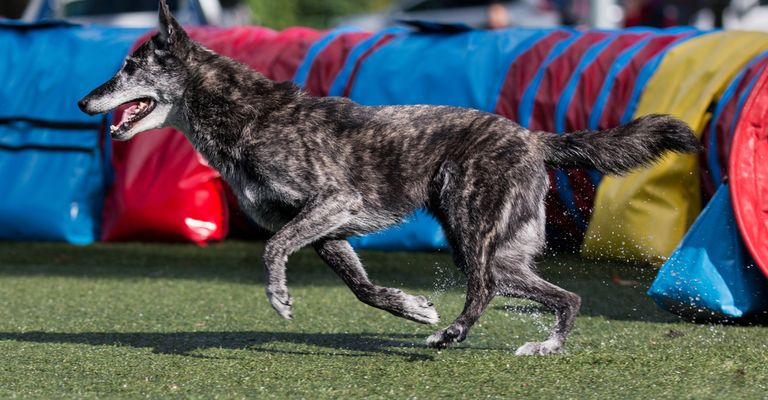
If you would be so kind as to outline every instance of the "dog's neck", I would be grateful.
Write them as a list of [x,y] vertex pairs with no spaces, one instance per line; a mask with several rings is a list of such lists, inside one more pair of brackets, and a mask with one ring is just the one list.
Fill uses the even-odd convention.
[[183,101],[173,125],[182,130],[199,152],[217,169],[228,167],[220,164],[236,162],[240,159],[241,141],[244,135],[250,135],[249,140],[256,136],[266,128],[272,115],[279,112],[283,112],[298,100],[302,94],[297,86],[289,82],[274,82],[246,66],[226,57],[214,53],[200,46],[194,46],[189,57],[189,77],[185,86]]

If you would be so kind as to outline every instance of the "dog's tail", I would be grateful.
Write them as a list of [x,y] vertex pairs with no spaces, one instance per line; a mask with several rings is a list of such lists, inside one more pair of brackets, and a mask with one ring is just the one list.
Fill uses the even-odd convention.
[[667,115],[653,114],[636,119],[625,125],[602,131],[583,131],[563,134],[543,133],[545,148],[545,161],[548,166],[559,168],[576,167],[594,168],[605,174],[621,175],[639,167],[651,164],[667,151],[682,153],[693,153],[701,150],[701,145],[688,125],[677,118]]

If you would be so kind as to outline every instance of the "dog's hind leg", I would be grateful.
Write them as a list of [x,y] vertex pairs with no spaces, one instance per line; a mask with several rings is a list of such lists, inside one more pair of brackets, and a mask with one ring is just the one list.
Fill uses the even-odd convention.
[[303,247],[313,243],[347,223],[356,212],[361,203],[360,194],[349,194],[334,192],[316,196],[308,201],[300,212],[291,221],[286,224],[267,241],[264,253],[264,264],[267,275],[266,293],[273,308],[284,318],[291,319],[292,306],[293,300],[290,296],[286,284],[286,267],[288,256]]
[[554,311],[555,315],[555,323],[547,340],[540,342],[530,342],[523,345],[516,351],[516,355],[547,355],[561,352],[566,338],[572,329],[580,306],[581,301],[579,296],[548,282],[537,275],[533,269],[533,259],[538,251],[536,243],[543,244],[544,229],[543,210],[542,217],[525,222],[515,231],[509,233],[510,240],[497,250],[491,266],[492,274],[498,294],[509,297],[522,298],[535,301]]
[[335,271],[353,292],[358,299],[369,305],[389,312],[397,316],[425,324],[436,324],[439,320],[438,313],[430,302],[424,296],[413,296],[398,289],[376,286],[370,281],[362,264],[353,249],[346,240],[320,240],[313,245],[321,259]]
[[454,164],[444,164],[441,170],[442,180],[439,184],[440,190],[432,195],[431,209],[441,223],[453,251],[454,263],[468,276],[467,289],[464,308],[458,317],[446,328],[435,333],[427,338],[427,346],[437,348],[444,348],[465,339],[470,329],[480,317],[496,293],[489,271],[489,262],[492,258],[500,231],[505,225],[499,223],[499,216],[505,214],[505,209],[508,205],[505,201],[503,192],[487,189],[498,187],[504,177],[493,171],[485,170],[482,160],[461,167]]
[[534,259],[545,246],[545,223],[546,217],[544,201],[548,184],[543,171],[539,174],[531,174],[527,185],[528,191],[512,191],[509,196],[513,209],[507,222],[507,228],[503,233],[498,247],[490,264],[491,274],[497,294],[509,297],[524,298],[538,302],[554,311],[556,320],[548,339],[543,342],[531,342],[524,345],[516,351],[517,355],[551,354],[561,352],[565,339],[573,327],[581,303],[580,296],[556,286],[539,277],[533,270]]
[[484,311],[494,295],[485,265],[479,262],[479,258],[474,255],[468,256],[461,255],[454,257],[457,263],[464,266],[467,271],[468,282],[465,303],[463,310],[457,318],[446,328],[436,332],[427,338],[427,346],[435,348],[445,348],[452,344],[465,340],[471,327],[475,324]]
[[529,342],[517,349],[515,355],[544,355],[561,353],[566,338],[572,329],[582,301],[579,296],[548,282],[535,274],[528,264],[508,264],[503,267],[506,275],[499,289],[499,294],[506,296],[529,299],[538,302],[554,311],[555,315],[555,323],[547,340],[540,342]]

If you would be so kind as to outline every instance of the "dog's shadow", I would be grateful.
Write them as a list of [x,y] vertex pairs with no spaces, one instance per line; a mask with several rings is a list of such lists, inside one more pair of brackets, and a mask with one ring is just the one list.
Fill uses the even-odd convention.
[[150,348],[155,353],[196,357],[207,357],[195,352],[200,350],[213,349],[246,350],[279,354],[298,355],[357,357],[384,355],[403,357],[410,361],[429,361],[435,358],[423,352],[424,346],[420,335],[391,334],[387,335],[368,333],[306,333],[249,331],[217,332],[199,331],[201,332],[131,332],[127,333],[105,332],[62,333],[56,332],[0,332],[0,341],[5,340],[40,343],[56,343],[125,346],[140,348]]

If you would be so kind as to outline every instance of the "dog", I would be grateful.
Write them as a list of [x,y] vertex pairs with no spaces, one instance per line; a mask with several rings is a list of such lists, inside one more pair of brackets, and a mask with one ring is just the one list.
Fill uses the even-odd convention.
[[286,265],[289,255],[310,244],[362,302],[415,322],[437,324],[440,318],[429,299],[372,283],[346,237],[369,233],[400,223],[420,207],[428,210],[443,227],[456,265],[467,277],[466,300],[463,311],[450,325],[427,338],[429,347],[443,348],[463,340],[495,295],[533,300],[555,311],[555,323],[546,341],[526,343],[515,352],[519,355],[547,355],[561,352],[580,307],[581,297],[544,280],[534,272],[534,259],[545,246],[545,195],[549,188],[547,168],[586,167],[608,174],[622,174],[654,162],[666,152],[698,152],[701,146],[688,125],[668,115],[649,115],[619,127],[598,132],[584,131],[559,135],[528,130],[501,116],[470,109],[442,106],[362,106],[342,97],[310,97],[291,82],[274,82],[246,66],[219,55],[191,40],[161,0],[158,33],[132,53],[115,76],[79,101],[80,109],[92,115],[127,106],[118,123],[110,128],[113,140],[127,140],[141,132],[170,125],[180,131],[232,187],[247,215],[274,234],[267,242],[263,256],[268,300],[280,316],[291,320],[293,300],[286,285]]

